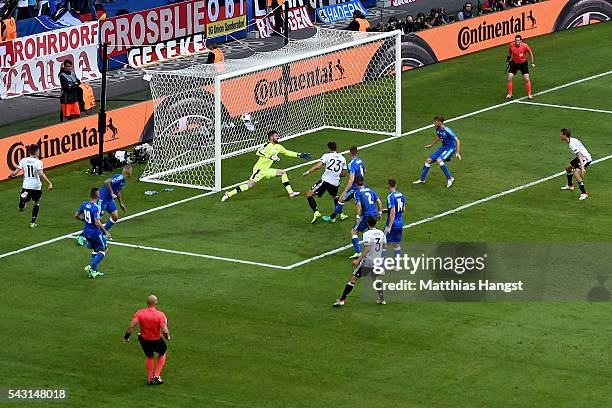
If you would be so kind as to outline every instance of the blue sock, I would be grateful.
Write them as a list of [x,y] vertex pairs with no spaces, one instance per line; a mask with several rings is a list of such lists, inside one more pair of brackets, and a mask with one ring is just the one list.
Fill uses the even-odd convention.
[[424,181],[425,180],[430,169],[430,165],[429,163],[425,163],[425,164],[422,171],[421,175],[420,180]]
[[333,219],[337,217],[337,215],[338,215],[343,212],[344,203],[342,203],[338,202],[336,205],[334,210],[330,217],[331,218]]
[[450,171],[443,161],[440,165],[440,167],[443,172],[447,178],[448,179],[452,178],[452,176]]
[[103,259],[105,255],[104,252],[97,252],[99,253],[92,254],[92,260],[90,264],[91,269],[95,271],[97,271],[97,268]]
[[355,249],[356,253],[361,253],[360,245],[358,236],[354,235],[353,237],[352,235],[352,243]]
[[105,224],[104,227],[107,231],[111,229],[115,223],[110,217]]
[[398,247],[394,248],[394,257],[402,256],[401,255],[401,247]]

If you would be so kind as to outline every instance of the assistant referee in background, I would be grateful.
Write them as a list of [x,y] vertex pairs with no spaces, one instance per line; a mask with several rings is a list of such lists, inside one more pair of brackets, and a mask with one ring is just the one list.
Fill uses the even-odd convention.
[[532,68],[535,68],[535,62],[534,55],[530,47],[523,41],[521,35],[516,35],[514,42],[510,44],[507,57],[508,68],[507,87],[507,99],[511,99],[513,96],[513,78],[519,70],[521,72],[525,81],[525,85],[528,99],[533,99],[532,94],[532,88],[529,71],[529,65],[527,61],[527,55],[529,55],[531,59],[531,64]]
[[[160,385],[165,382],[161,379],[161,372],[166,361],[166,353],[167,347],[161,335],[169,342],[170,337],[165,314],[156,308],[158,301],[156,295],[149,295],[147,298],[147,307],[139,310],[135,314],[130,323],[123,338],[123,342],[127,344],[135,326],[139,325],[140,331],[138,338],[146,358],[146,367],[149,385]],[[154,353],[158,353],[157,363],[155,364],[154,357]]]

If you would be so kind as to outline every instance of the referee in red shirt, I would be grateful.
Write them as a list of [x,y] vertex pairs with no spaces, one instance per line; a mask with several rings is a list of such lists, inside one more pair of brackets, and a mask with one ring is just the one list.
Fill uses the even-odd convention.
[[[167,325],[167,319],[164,313],[156,309],[158,303],[156,295],[151,295],[147,297],[147,307],[139,310],[135,314],[130,323],[123,338],[123,342],[127,344],[135,326],[139,325],[141,331],[137,336],[146,357],[146,367],[149,385],[159,385],[165,383],[161,378],[161,372],[166,360],[166,344],[162,338],[161,334],[166,340],[170,341],[170,336]],[[158,353],[157,363],[154,362],[154,352]]]
[[521,36],[517,35],[514,42],[510,44],[507,59],[509,66],[507,82],[507,90],[508,92],[506,98],[510,100],[513,96],[513,78],[519,70],[520,70],[525,80],[525,84],[527,92],[527,96],[529,99],[533,99],[532,94],[532,89],[529,72],[529,65],[527,61],[527,54],[529,54],[531,59],[531,66],[535,69],[535,62],[533,52],[527,44],[523,42]]

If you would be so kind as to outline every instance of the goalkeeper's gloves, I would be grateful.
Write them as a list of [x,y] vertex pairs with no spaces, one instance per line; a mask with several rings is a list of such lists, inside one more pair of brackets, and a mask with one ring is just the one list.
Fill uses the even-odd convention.
[[506,58],[506,63],[509,63],[511,59],[511,56],[508,55]]
[[300,158],[307,160],[311,159],[311,153],[306,152],[304,153],[299,153],[298,156]]
[[279,162],[280,160],[280,159],[277,155],[274,155],[270,156],[270,159],[275,162]]

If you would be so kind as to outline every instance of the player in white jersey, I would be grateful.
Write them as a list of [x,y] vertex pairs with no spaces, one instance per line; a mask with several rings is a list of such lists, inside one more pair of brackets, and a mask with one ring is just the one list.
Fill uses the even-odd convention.
[[581,141],[571,136],[571,130],[567,128],[563,128],[561,131],[561,140],[566,143],[568,143],[569,150],[576,156],[565,167],[567,179],[567,184],[560,189],[565,190],[574,190],[573,177],[575,177],[581,192],[578,200],[584,200],[590,197],[589,196],[585,189],[584,180],[586,169],[590,164],[592,160],[591,155]]
[[39,152],[39,145],[30,145],[28,149],[30,156],[21,159],[15,170],[10,173],[9,177],[16,177],[23,170],[23,182],[18,207],[20,212],[24,211],[27,204],[31,199],[34,203],[32,210],[30,227],[37,227],[36,221],[40,207],[39,203],[42,195],[42,183],[40,178],[42,178],[47,182],[49,191],[54,187],[43,171],[43,162],[38,158]]
[[320,160],[310,169],[303,173],[304,177],[324,167],[324,171],[320,180],[312,186],[310,190],[307,194],[307,200],[314,214],[311,223],[315,223],[322,215],[318,210],[316,201],[314,196],[322,197],[325,192],[332,196],[334,201],[334,207],[338,201],[338,191],[340,183],[340,178],[346,176],[347,172],[347,167],[346,160],[341,154],[337,153],[337,147],[336,143],[332,141],[327,144],[329,152],[323,155]]
[[[363,276],[371,275],[375,288],[382,287],[379,283],[381,277],[374,272],[375,261],[382,258],[383,251],[386,249],[387,245],[386,237],[384,232],[375,228],[377,220],[374,216],[367,217],[367,225],[368,229],[363,235],[363,243],[364,247],[360,256],[356,259],[352,261],[352,265],[356,267],[353,272],[348,283],[346,284],[341,297],[332,306],[337,307],[344,306],[345,300],[353,289],[357,281]],[[382,289],[376,291],[378,295],[377,303],[384,306],[386,303]]]

